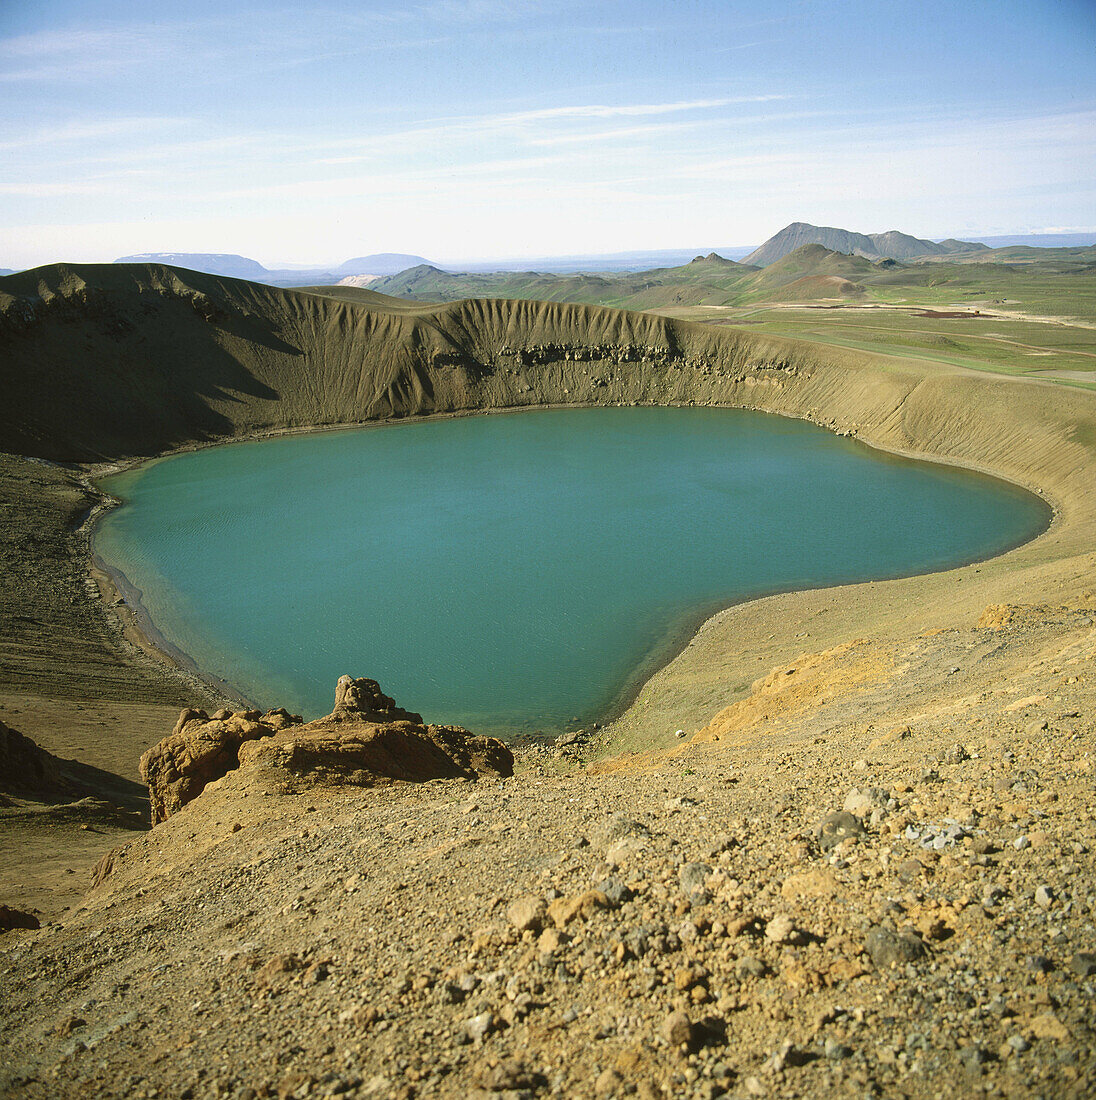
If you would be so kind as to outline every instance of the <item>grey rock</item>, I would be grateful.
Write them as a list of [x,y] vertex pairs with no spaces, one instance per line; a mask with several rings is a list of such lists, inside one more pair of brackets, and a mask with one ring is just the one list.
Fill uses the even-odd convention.
[[618,878],[613,876],[596,883],[595,888],[605,894],[611,909],[617,909],[632,898],[632,891]]
[[710,897],[704,887],[706,879],[712,872],[711,866],[705,863],[692,862],[681,865],[678,871],[679,883],[684,894],[692,900],[709,901]]
[[850,813],[841,811],[826,815],[816,827],[815,832],[822,850],[828,852],[849,837],[860,837],[865,831],[862,822],[857,817]]
[[597,832],[597,837],[602,844],[610,844],[615,841],[630,837],[639,837],[646,838],[650,836],[650,831],[643,823],[629,818],[622,814],[617,813],[612,815],[605,821]]
[[1096,953],[1084,952],[1077,952],[1072,957],[1070,961],[1070,968],[1074,973],[1083,978],[1092,977],[1096,976]]
[[969,1073],[981,1073],[981,1067],[989,1060],[988,1054],[982,1047],[976,1044],[972,1044],[961,1049],[958,1056]]
[[743,956],[735,962],[735,974],[741,980],[748,978],[759,978],[765,975],[767,968],[762,961],[752,956]]
[[874,965],[880,969],[916,961],[926,954],[925,946],[919,937],[912,931],[897,933],[882,926],[875,926],[868,933],[865,945]]

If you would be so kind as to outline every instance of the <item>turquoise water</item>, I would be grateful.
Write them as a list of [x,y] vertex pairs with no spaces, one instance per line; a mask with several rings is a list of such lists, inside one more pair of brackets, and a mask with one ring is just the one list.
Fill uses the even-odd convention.
[[105,517],[97,529],[94,549],[132,584],[159,631],[203,670],[228,680],[261,706],[283,705],[312,717],[329,711],[336,679],[343,673],[373,677],[401,704],[436,722],[460,723],[481,732],[554,731],[604,715],[716,607],[768,592],[928,571],[1001,552],[1043,530],[1050,514],[1038,498],[1002,482],[950,468],[895,459],[803,422],[735,410],[614,408],[548,411],[418,422],[225,446],[171,457],[112,478],[104,487],[128,502]]

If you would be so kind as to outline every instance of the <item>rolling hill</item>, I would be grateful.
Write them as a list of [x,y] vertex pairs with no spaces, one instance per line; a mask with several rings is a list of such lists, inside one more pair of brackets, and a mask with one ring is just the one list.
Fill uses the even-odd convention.
[[802,285],[798,291],[803,298],[862,295],[859,281],[879,274],[880,268],[864,258],[837,253],[818,245],[807,245],[763,270],[712,253],[680,266],[636,273],[561,275],[534,272],[478,274],[444,272],[430,266],[421,266],[370,283],[370,290],[416,301],[450,301],[468,297],[482,297],[582,302],[634,309],[649,309],[693,305],[729,305],[768,300],[796,300],[796,291],[788,285],[811,276],[822,281]]

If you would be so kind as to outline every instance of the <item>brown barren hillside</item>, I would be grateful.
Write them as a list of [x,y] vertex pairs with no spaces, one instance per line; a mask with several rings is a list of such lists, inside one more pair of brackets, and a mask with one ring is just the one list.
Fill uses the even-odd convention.
[[[0,279],[0,424],[8,453],[0,457],[0,717],[9,749],[35,773],[63,769],[98,790],[0,791],[0,1092],[13,1096],[665,1096],[1089,1095],[1096,1067],[1094,743],[1096,711],[1096,397],[1086,391],[597,307],[490,299],[415,306],[354,288],[289,291],[154,265],[54,266]],[[718,612],[609,727],[558,746],[515,746],[512,777],[508,749],[452,727],[424,727],[357,668],[338,684],[332,715],[309,728],[283,711],[256,712],[163,658],[109,581],[88,562],[88,526],[105,502],[90,479],[131,460],[251,436],[413,416],[620,402],[747,407],[811,420],[881,448],[992,472],[1040,492],[1055,511],[1046,533],[998,558],[926,576],[772,596]],[[131,777],[144,752],[158,789],[161,823],[134,833]],[[437,767],[407,768],[406,744]]]

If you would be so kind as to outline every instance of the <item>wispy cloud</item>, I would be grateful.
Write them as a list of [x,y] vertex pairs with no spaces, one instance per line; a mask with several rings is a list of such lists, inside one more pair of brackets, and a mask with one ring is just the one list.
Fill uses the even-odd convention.
[[75,144],[82,145],[138,135],[146,135],[187,124],[189,120],[178,118],[150,116],[133,116],[98,120],[76,120],[57,126],[40,128],[21,133],[18,138],[0,136],[0,151],[24,150],[38,146],[56,147]]
[[494,117],[503,122],[518,122],[570,118],[600,118],[645,116],[724,107],[734,104],[766,102],[790,98],[779,94],[769,94],[672,102],[617,105],[582,105],[545,108]]

